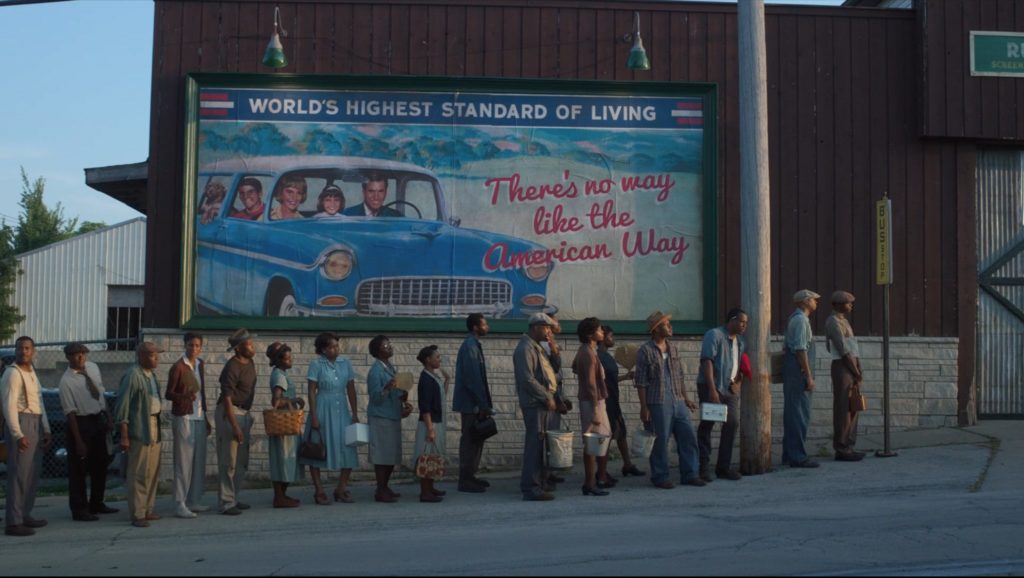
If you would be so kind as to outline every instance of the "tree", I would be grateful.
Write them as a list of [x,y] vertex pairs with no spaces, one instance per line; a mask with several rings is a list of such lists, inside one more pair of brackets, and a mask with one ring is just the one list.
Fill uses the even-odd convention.
[[16,306],[9,304],[13,293],[15,280],[20,271],[13,247],[15,235],[15,230],[5,222],[0,225],[0,343],[10,342],[15,330],[16,325],[24,319]]
[[17,255],[74,236],[79,219],[66,220],[63,215],[63,208],[59,202],[53,210],[47,208],[43,200],[45,180],[42,176],[31,183],[23,167],[21,170],[23,185],[22,197],[19,203],[23,212],[19,215],[17,230],[15,234],[13,247]]

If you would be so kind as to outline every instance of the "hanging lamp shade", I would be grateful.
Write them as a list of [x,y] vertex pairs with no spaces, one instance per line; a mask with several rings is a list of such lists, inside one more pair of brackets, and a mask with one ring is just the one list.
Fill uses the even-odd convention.
[[633,36],[633,45],[630,51],[627,63],[628,68],[634,70],[650,70],[650,62],[643,45],[639,28],[639,13],[635,12],[635,22]]
[[274,31],[265,51],[262,61],[263,65],[274,68],[282,68],[287,66],[287,61],[280,38],[281,29],[279,18],[279,8],[275,6],[274,15]]

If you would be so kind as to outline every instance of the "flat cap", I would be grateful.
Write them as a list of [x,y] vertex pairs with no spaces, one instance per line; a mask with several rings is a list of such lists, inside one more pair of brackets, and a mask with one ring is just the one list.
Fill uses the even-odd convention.
[[799,303],[811,298],[816,299],[820,299],[821,296],[817,293],[811,290],[807,289],[801,289],[793,295],[793,303]]
[[90,351],[87,346],[82,343],[78,342],[72,342],[65,345],[63,351],[66,356],[71,355],[77,353],[87,353]]
[[546,325],[552,327],[556,326],[556,322],[552,318],[546,314],[542,312],[538,312],[531,315],[528,320],[528,325],[531,327],[539,324]]
[[139,344],[136,349],[136,353],[161,353],[165,350],[161,348],[156,344],[149,341],[144,341]]
[[849,292],[841,290],[838,290],[832,293],[831,299],[831,303],[836,304],[845,304],[852,303],[856,300],[853,294]]

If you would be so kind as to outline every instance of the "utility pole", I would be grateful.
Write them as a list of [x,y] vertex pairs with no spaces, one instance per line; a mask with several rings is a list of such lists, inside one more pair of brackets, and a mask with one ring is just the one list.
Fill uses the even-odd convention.
[[770,361],[767,352],[771,320],[770,266],[771,262],[770,227],[766,52],[763,0],[738,0],[740,143],[741,231],[741,304],[749,315],[746,343],[753,375],[749,384],[741,390],[740,471],[744,474],[761,474],[771,470],[771,420]]

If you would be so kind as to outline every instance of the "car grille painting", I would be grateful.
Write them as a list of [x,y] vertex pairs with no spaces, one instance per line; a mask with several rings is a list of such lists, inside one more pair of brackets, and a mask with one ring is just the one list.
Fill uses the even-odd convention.
[[396,278],[390,279],[369,280],[360,285],[357,298],[357,307],[360,314],[386,316],[398,315],[409,316],[445,317],[466,312],[489,311],[492,316],[500,316],[508,313],[512,307],[512,288],[509,282],[483,279],[445,278]]

